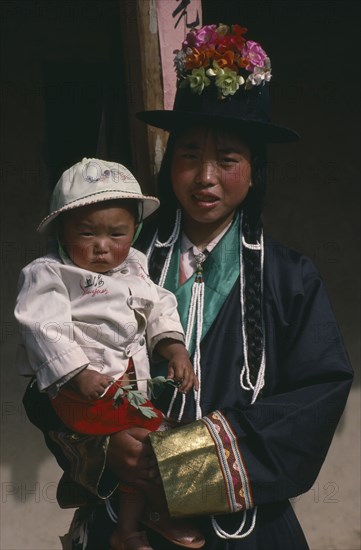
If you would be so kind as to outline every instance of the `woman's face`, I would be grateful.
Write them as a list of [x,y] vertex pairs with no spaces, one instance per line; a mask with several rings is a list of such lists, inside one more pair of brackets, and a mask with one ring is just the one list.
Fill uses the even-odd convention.
[[174,192],[183,211],[185,227],[196,229],[198,225],[209,224],[220,229],[227,226],[232,219],[236,209],[244,200],[251,184],[251,157],[249,147],[235,134],[227,131],[213,130],[201,127],[195,127],[185,131],[176,139],[171,163],[171,178]]

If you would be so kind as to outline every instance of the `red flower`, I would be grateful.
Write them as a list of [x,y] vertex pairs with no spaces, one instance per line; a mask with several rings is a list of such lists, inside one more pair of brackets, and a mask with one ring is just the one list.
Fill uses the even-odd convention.
[[217,44],[222,47],[226,47],[228,49],[233,49],[241,51],[246,41],[246,40],[243,36],[247,31],[247,29],[238,25],[234,25],[232,28],[232,32],[218,37]]

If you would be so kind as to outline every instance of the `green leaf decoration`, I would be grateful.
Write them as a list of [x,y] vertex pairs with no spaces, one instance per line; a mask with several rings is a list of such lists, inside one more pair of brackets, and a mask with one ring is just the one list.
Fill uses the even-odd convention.
[[119,387],[114,396],[115,401],[119,396],[123,396],[124,394],[123,388]]
[[134,406],[138,406],[144,404],[147,400],[145,396],[143,395],[141,391],[137,390],[133,390],[131,391],[129,390],[127,394],[127,398],[130,404]]
[[[115,381],[114,383],[119,387],[113,397],[113,406],[117,407],[124,403],[124,398],[128,400],[129,404],[138,410],[147,418],[155,418],[157,415],[152,408],[144,405],[147,401],[147,398],[141,390],[136,389],[136,379],[135,383],[121,386]],[[154,389],[166,384],[176,387],[179,385],[171,379],[168,379],[163,376],[158,376],[151,379],[147,379],[148,391],[153,398],[154,396]]]
[[174,381],[174,380],[166,378],[163,376],[157,376],[147,381],[148,390],[151,396],[155,398],[155,390],[161,386],[165,384],[171,385],[175,387],[177,387],[177,385]]
[[139,410],[145,417],[149,418],[153,418],[157,417],[157,415],[151,407],[141,406],[140,405]]

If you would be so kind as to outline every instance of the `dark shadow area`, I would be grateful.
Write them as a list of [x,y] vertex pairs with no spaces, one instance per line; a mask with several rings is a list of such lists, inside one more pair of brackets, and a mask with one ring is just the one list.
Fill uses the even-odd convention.
[[[30,1],[13,0],[1,2],[1,146],[1,248],[2,270],[0,290],[1,294],[1,462],[9,471],[3,483],[10,483],[11,498],[23,501],[21,488],[38,482],[40,467],[50,454],[43,441],[42,435],[27,419],[21,402],[27,381],[19,377],[15,368],[16,349],[19,336],[13,314],[19,270],[33,259],[45,253],[47,244],[35,231],[39,222],[47,212],[49,195],[64,170],[84,157],[97,157],[120,162],[131,166],[128,116],[125,106],[125,73],[123,69],[123,54],[121,46],[119,4],[118,0],[62,1]],[[50,483],[57,483],[59,479],[51,479]]]

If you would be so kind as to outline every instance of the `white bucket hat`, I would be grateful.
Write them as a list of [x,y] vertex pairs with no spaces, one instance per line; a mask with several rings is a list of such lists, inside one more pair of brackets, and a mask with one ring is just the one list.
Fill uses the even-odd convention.
[[128,169],[120,164],[92,158],[83,158],[81,162],[74,165],[64,172],[55,187],[52,194],[49,215],[44,218],[38,226],[37,231],[42,232],[60,213],[84,206],[113,199],[135,199],[139,201],[139,206],[140,221],[154,212],[159,207],[159,201],[156,197],[144,195],[136,179]]

